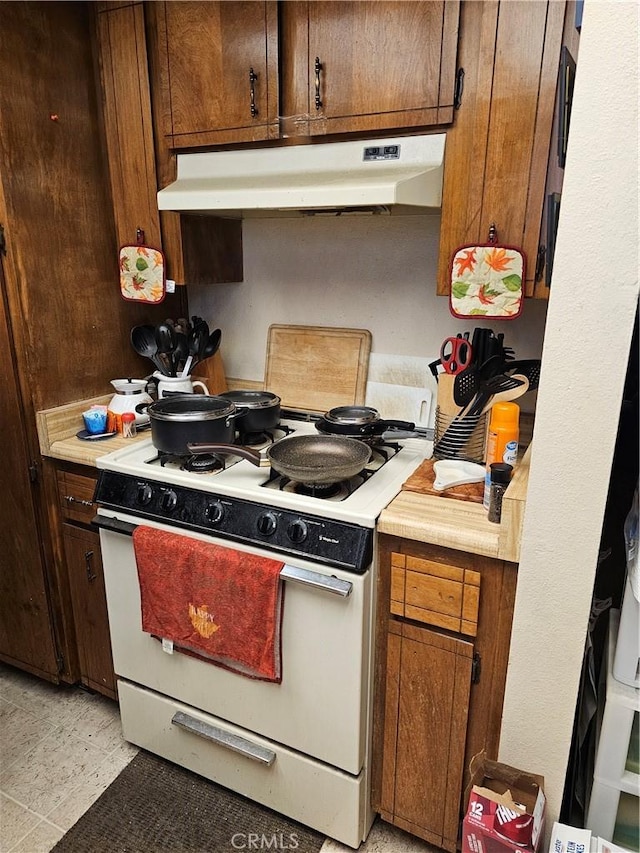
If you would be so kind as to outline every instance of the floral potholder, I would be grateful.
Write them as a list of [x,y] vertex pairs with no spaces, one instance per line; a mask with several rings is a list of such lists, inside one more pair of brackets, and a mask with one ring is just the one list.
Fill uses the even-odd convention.
[[164,300],[166,289],[166,282],[164,256],[160,250],[144,245],[125,245],[120,249],[119,262],[121,295],[125,300],[153,303],[159,303]]
[[471,245],[460,247],[454,254],[451,265],[450,306],[451,313],[458,318],[469,318],[483,316],[499,319],[514,319],[520,315],[523,305],[523,288],[525,277],[525,257],[522,251],[514,247],[497,245],[497,231],[492,227],[489,234],[489,242],[484,245]]

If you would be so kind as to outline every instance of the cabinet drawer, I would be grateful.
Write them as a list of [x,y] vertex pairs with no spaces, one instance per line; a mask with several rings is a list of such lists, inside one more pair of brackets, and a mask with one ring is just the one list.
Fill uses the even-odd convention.
[[392,552],[390,610],[392,614],[469,636],[476,636],[479,606],[480,584],[480,573],[455,566]]
[[353,776],[207,713],[119,678],[118,691],[124,738],[129,741],[321,832],[354,848],[358,846],[365,834],[367,788],[365,771]]
[[90,523],[96,513],[96,507],[93,501],[93,497],[96,483],[96,478],[89,476],[80,475],[58,470],[57,473],[59,506],[64,519],[86,524]]

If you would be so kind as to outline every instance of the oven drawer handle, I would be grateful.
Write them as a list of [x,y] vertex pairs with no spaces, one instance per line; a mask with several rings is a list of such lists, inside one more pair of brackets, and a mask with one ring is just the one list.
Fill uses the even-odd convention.
[[274,763],[276,756],[275,752],[262,746],[193,717],[183,712],[177,711],[170,722],[176,726],[245,756],[264,765],[270,766]]
[[280,573],[280,577],[284,580],[291,581],[332,593],[343,597],[347,597],[351,594],[353,587],[352,583],[335,577],[326,575],[301,568],[285,565]]
[[[280,573],[282,579],[318,589],[343,597],[348,597],[351,593],[354,586],[351,582],[309,570],[288,565],[284,565]],[[101,515],[97,515],[92,519],[92,524],[107,531],[128,535],[132,535],[138,525]]]

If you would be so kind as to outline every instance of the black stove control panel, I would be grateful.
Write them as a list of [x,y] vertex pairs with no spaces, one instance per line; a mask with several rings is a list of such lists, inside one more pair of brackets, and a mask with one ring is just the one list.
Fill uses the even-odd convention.
[[204,533],[227,540],[242,542],[286,555],[294,555],[361,574],[366,571],[372,560],[374,530],[357,525],[270,506],[250,501],[103,470],[99,474],[94,500],[98,504],[139,517],[142,525],[145,519],[164,523],[183,530]]

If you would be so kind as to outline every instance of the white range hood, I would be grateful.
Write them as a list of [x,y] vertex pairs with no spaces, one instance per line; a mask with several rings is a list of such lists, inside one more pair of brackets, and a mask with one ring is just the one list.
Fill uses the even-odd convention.
[[159,210],[241,216],[301,213],[392,212],[399,205],[408,212],[420,212],[441,207],[442,181],[445,133],[384,139],[288,146],[273,148],[182,154],[177,155],[177,180],[157,194]]

